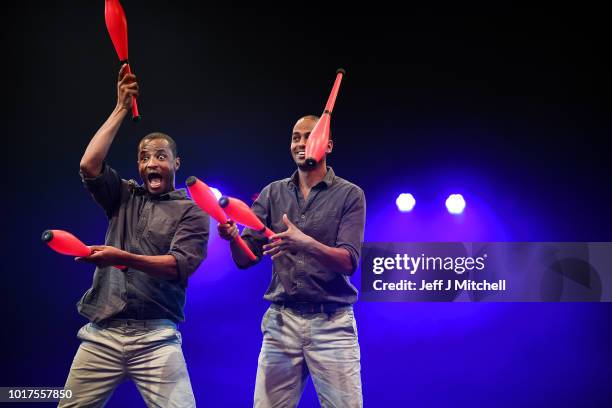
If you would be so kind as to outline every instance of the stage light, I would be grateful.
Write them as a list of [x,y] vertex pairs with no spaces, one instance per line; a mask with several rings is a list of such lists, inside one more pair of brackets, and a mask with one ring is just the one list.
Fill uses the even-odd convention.
[[209,187],[210,189],[213,193],[217,200],[219,200],[222,196],[222,194],[217,188],[213,187]]
[[464,209],[465,209],[466,203],[462,195],[460,194],[451,194],[447,199],[445,204],[447,209],[449,213],[457,215],[463,213]]
[[414,207],[416,203],[416,202],[412,194],[408,193],[402,193],[397,197],[396,202],[397,207],[399,211],[404,212],[411,212]]

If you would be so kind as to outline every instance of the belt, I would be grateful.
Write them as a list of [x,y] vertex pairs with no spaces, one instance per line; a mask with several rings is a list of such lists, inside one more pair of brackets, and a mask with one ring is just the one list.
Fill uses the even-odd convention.
[[322,303],[300,302],[273,302],[273,305],[283,308],[287,308],[298,313],[305,314],[310,314],[323,313],[330,314],[334,313],[338,310],[345,308],[351,307],[351,304],[328,302],[330,303]]
[[173,321],[168,319],[151,319],[147,320],[125,319],[118,319],[110,318],[112,319],[107,319],[94,324],[103,328],[112,327],[138,327],[143,328],[166,327],[170,327],[177,328],[177,324]]

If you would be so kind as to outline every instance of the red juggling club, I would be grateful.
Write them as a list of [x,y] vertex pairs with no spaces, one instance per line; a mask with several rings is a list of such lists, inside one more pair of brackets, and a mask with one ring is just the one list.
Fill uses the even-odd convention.
[[305,151],[306,163],[308,166],[313,167],[322,159],[328,144],[329,139],[331,115],[333,110],[340,86],[345,70],[341,68],[336,71],[337,75],[323,113],[308,138]]
[[[130,67],[128,60],[128,46],[127,23],[126,17],[123,8],[118,0],[105,0],[105,22],[113,44],[120,61],[120,65],[127,64],[128,73],[132,73]],[[141,119],[139,112],[136,98],[133,95],[132,100],[132,120],[137,122]]]
[[228,216],[235,221],[247,227],[262,233],[268,238],[274,234],[274,232],[267,228],[255,214],[247,204],[240,200],[232,197],[222,196],[218,202]]
[[[59,253],[65,255],[81,257],[86,257],[92,254],[92,250],[88,247],[74,235],[64,230],[45,230],[42,235],[42,241],[46,243],[50,248]],[[114,266],[117,268],[123,270],[128,269],[124,266]]]
[[[219,204],[216,198],[210,189],[208,185],[194,176],[190,176],[185,182],[191,196],[196,204],[205,212],[222,224],[223,224],[229,221],[227,216]],[[252,261],[258,260],[256,256],[251,250],[243,239],[238,235],[233,239]]]

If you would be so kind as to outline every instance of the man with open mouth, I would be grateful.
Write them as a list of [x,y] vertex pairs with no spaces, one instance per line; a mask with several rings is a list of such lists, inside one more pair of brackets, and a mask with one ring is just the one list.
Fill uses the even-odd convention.
[[[181,346],[181,337],[177,324],[184,321],[185,291],[188,279],[206,257],[210,218],[188,198],[184,189],[175,190],[175,173],[180,166],[176,143],[169,135],[151,132],[138,143],[138,171],[143,182],[140,186],[133,180],[125,180],[104,161],[123,120],[131,109],[132,97],[139,95],[136,77],[123,65],[119,73],[117,106],[88,144],[79,166],[83,183],[94,199],[103,209],[109,221],[105,244],[91,247],[92,255],[76,259],[96,264],[92,286],[78,302],[78,311],[90,321],[77,332],[81,343],[73,362],[64,388],[72,390],[72,398],[60,401],[60,407],[103,406],[116,387],[127,378],[133,380],[148,406],[194,407],[195,401]],[[120,270],[112,265],[122,265],[126,269]]]
[[291,177],[271,183],[263,189],[251,208],[265,225],[276,233],[268,240],[258,232],[245,227],[242,236],[258,257],[258,261],[250,261],[232,238],[239,232],[233,223],[218,224],[220,237],[230,241],[232,255],[239,268],[247,268],[257,263],[263,255],[271,255],[273,262],[273,277],[264,298],[272,303],[262,320],[263,341],[259,358],[254,397],[254,407],[294,407],[298,404],[307,379],[311,377],[322,406],[345,407],[362,407],[362,395],[360,368],[360,351],[352,305],[357,299],[357,291],[348,278],[357,270],[365,224],[365,197],[361,188],[335,175],[334,170],[326,165],[326,156],[333,150],[333,140],[329,140],[324,158],[313,167],[307,165],[305,153],[306,142],[319,118],[311,114],[299,119],[292,129],[290,151],[297,168]]

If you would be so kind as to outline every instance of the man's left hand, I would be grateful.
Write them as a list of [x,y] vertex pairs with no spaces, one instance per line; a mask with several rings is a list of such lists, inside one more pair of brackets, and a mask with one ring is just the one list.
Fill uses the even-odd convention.
[[92,250],[92,254],[86,257],[79,257],[75,258],[76,261],[80,261],[92,263],[99,267],[104,267],[116,265],[125,263],[126,256],[126,252],[117,248],[110,246],[101,246],[96,245],[88,247]]
[[288,251],[303,251],[308,250],[312,245],[315,239],[305,234],[290,221],[289,220],[286,214],[283,214],[283,221],[288,228],[286,231],[270,236],[269,240],[272,242],[263,246],[264,251],[263,255],[270,255],[273,260],[282,255]]

